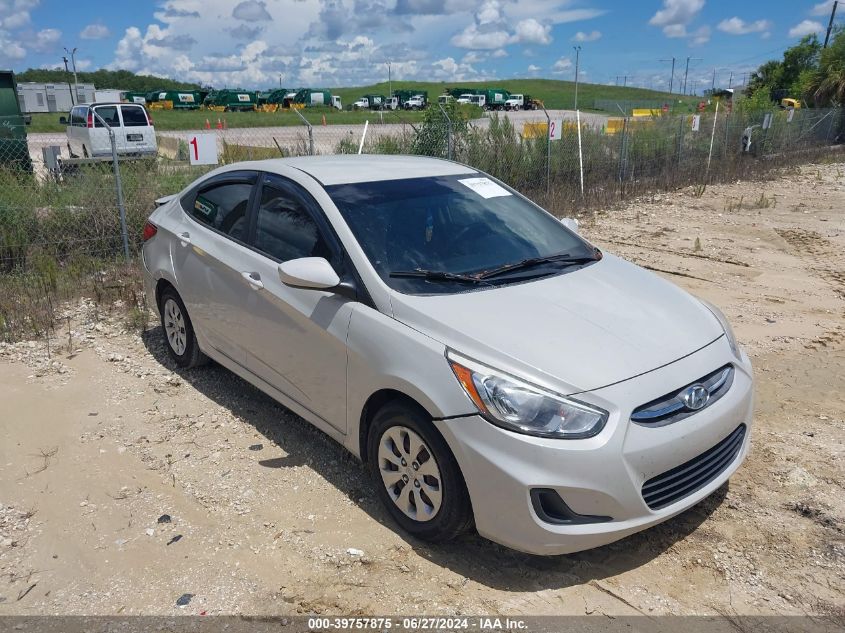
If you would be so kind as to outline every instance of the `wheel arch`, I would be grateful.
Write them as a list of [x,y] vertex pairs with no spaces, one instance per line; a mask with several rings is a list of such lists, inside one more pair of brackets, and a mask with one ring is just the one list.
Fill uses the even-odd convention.
[[[362,462],[367,463],[369,458],[367,449],[369,430],[372,422],[377,412],[389,403],[399,403],[414,409],[429,418],[434,417],[422,404],[407,394],[395,389],[385,388],[377,391],[370,395],[361,411],[358,433],[358,450]],[[442,437],[439,431],[432,425],[433,430]]]

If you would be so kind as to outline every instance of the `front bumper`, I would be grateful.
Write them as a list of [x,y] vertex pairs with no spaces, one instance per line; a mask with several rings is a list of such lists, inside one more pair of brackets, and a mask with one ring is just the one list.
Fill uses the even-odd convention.
[[[554,440],[521,435],[496,427],[478,415],[437,421],[436,425],[449,444],[461,468],[471,499],[477,529],[482,536],[517,550],[544,555],[569,553],[604,545],[661,522],[689,508],[717,490],[739,467],[749,450],[753,410],[753,377],[747,356],[740,362],[732,357],[724,337],[699,352],[646,375],[578,396],[582,400],[596,404],[611,412],[609,422],[598,436],[582,440]],[[747,425],[744,440],[736,458],[713,480],[686,497],[656,511],[647,506],[640,491],[644,482],[700,455],[731,434],[741,424]],[[733,384],[726,395],[712,405],[681,421],[654,429],[629,422],[632,409],[704,375],[727,362],[733,362],[736,370]],[[531,502],[530,491],[537,488],[554,489],[573,512],[584,515],[613,517],[610,522],[560,525],[540,520]]]

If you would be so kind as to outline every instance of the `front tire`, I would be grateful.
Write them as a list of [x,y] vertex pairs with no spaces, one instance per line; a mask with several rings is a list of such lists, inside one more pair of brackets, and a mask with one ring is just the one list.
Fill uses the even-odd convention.
[[377,412],[370,426],[368,438],[369,469],[380,498],[395,521],[406,531],[418,538],[434,543],[453,539],[469,529],[473,521],[470,499],[459,467],[447,444],[433,426],[430,418],[417,409],[402,403],[389,403]]
[[176,291],[172,288],[167,288],[161,293],[159,309],[167,349],[170,356],[177,365],[182,368],[192,368],[207,363],[207,357],[203,354],[198,345],[193,327],[184,304]]

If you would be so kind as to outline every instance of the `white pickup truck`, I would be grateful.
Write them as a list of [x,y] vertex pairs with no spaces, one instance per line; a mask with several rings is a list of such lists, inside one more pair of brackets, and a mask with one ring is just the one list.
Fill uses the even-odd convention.
[[417,110],[425,108],[426,104],[426,98],[422,95],[416,95],[404,102],[404,108],[407,110]]

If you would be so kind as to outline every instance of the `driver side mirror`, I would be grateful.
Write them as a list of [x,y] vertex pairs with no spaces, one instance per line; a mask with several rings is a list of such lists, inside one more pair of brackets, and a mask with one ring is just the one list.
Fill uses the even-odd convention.
[[336,288],[340,283],[340,278],[326,259],[319,257],[306,257],[287,261],[280,264],[278,268],[281,281],[288,286],[302,289],[331,290]]
[[567,228],[573,232],[577,234],[579,233],[579,223],[577,219],[568,217],[565,217],[560,220],[563,225]]

